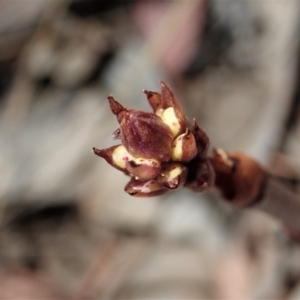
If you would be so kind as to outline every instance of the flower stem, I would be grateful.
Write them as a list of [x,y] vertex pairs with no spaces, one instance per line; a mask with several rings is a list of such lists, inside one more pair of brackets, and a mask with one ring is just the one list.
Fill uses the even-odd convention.
[[268,214],[283,222],[290,232],[293,237],[300,241],[300,195],[285,183],[268,172],[253,159],[247,155],[237,152],[228,153],[221,149],[215,149],[213,156],[209,158],[214,170],[216,177],[215,186],[221,193],[224,201],[234,206],[246,208],[255,208]]

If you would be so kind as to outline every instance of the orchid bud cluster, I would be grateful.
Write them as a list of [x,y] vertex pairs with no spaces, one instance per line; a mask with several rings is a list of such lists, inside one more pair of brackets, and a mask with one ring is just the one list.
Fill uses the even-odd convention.
[[199,128],[194,119],[191,129],[188,125],[182,109],[173,92],[166,83],[160,81],[161,89],[160,93],[143,90],[153,111],[152,113],[125,108],[110,95],[108,99],[111,111],[116,117],[120,127],[113,134],[113,139],[121,139],[121,144],[102,150],[93,148],[95,154],[105,159],[110,165],[131,177],[125,188],[126,192],[133,196],[146,197],[161,195],[169,191],[185,186],[195,191],[202,191],[211,186],[214,181],[214,173],[210,163],[206,156],[209,143],[209,139],[203,130]]

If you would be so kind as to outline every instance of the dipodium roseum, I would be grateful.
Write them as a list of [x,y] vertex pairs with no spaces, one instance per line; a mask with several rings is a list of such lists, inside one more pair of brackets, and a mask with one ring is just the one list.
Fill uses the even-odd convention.
[[210,163],[206,158],[206,154],[209,144],[209,139],[203,130],[199,128],[195,120],[191,129],[188,125],[182,109],[173,92],[166,83],[161,82],[161,93],[144,90],[153,112],[147,112],[125,108],[109,94],[108,99],[111,111],[116,117],[120,127],[113,134],[114,139],[120,139],[122,143],[103,150],[92,148],[95,154],[105,159],[110,165],[131,177],[125,188],[126,192],[133,196],[142,197],[147,197],[160,195],[183,186],[187,186],[194,190],[201,191],[206,189],[212,185],[214,176]]

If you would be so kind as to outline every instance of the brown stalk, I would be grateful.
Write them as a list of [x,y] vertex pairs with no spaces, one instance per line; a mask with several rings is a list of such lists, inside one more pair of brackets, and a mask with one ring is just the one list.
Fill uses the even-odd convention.
[[224,200],[233,205],[246,208],[254,208],[264,212],[273,217],[281,221],[287,228],[291,236],[300,242],[300,199],[299,195],[283,182],[273,176],[263,168],[252,158],[242,153],[227,153],[219,149],[214,151],[214,155],[210,159],[216,174],[215,186],[222,194]]

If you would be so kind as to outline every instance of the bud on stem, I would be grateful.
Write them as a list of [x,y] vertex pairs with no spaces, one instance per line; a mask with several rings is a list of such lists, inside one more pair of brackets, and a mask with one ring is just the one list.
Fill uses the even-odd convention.
[[93,152],[97,155],[103,158],[112,166],[117,169],[126,173],[128,173],[126,170],[126,162],[133,159],[132,158],[132,157],[127,151],[123,145],[118,145],[105,149],[101,150],[96,148],[93,148]]
[[197,154],[197,148],[195,139],[193,134],[187,129],[185,133],[179,136],[173,141],[172,146],[172,160],[175,161],[188,162],[192,160]]
[[126,168],[131,175],[132,175],[138,180],[147,180],[152,179],[158,176],[160,172],[161,168],[160,163],[158,160],[152,159],[139,158],[135,158],[126,162]]
[[132,156],[159,160],[163,162],[170,160],[171,156],[171,144],[174,136],[168,126],[164,123],[160,117],[152,113],[126,109],[122,106],[111,96],[108,97],[112,112],[116,115],[120,126],[120,135],[123,145]]
[[153,113],[129,109],[124,107],[114,99],[112,95],[108,96],[109,105],[112,112],[118,120],[119,127],[112,135],[114,139],[120,139],[123,144],[102,150],[93,148],[94,154],[104,158],[111,166],[132,177],[124,189],[130,194],[139,197],[147,197],[161,195],[171,189],[176,189],[185,185],[198,192],[210,187],[213,181],[213,172],[210,164],[206,159],[207,150],[209,145],[209,140],[204,131],[200,129],[195,121],[191,130],[187,127],[186,120],[182,109],[173,92],[167,84],[161,81],[161,93],[143,90],[153,110]]

